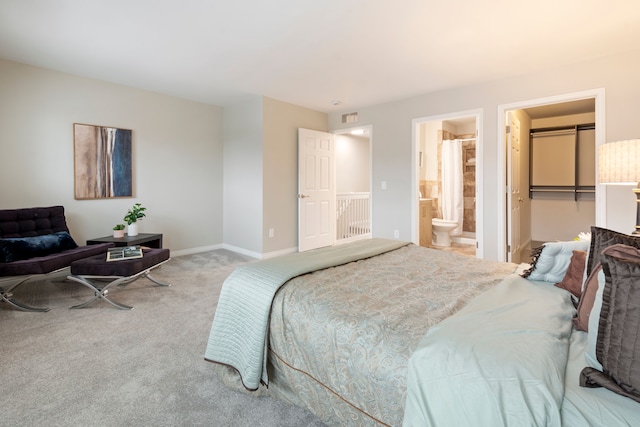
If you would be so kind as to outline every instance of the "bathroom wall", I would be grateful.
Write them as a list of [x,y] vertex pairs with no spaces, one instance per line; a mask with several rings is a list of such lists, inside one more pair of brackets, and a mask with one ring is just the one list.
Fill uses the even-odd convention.
[[[464,210],[463,213],[463,232],[474,233],[476,232],[476,145],[476,140],[471,141],[464,141],[462,145],[463,183]],[[460,134],[455,137],[459,139],[466,139],[475,138],[476,134]]]
[[442,121],[435,120],[426,122],[420,124],[420,148],[423,158],[420,168],[419,179],[419,190],[422,197],[432,199],[432,218],[442,218],[441,212],[439,215],[438,202],[440,195],[440,149],[442,137],[441,134],[443,125]]
[[[441,177],[441,157],[442,141],[448,139],[464,139],[475,138],[476,134],[456,134],[455,128],[443,121],[439,130],[430,130],[428,124],[424,124],[423,131],[425,135],[426,145],[425,158],[429,159],[434,157],[438,160],[430,164],[437,165],[437,173],[427,173],[423,176],[427,179],[421,179],[419,183],[420,192],[425,197],[432,199],[432,217],[437,218],[442,218],[442,212],[440,203],[442,186]],[[463,183],[464,209],[463,232],[475,233],[476,229],[476,175],[475,160],[476,154],[475,141],[463,141],[463,152],[464,178]],[[437,143],[432,145],[428,143],[431,133],[435,134]],[[434,147],[430,152],[427,147]],[[429,164],[426,160],[424,164]],[[448,128],[454,130],[446,130]]]

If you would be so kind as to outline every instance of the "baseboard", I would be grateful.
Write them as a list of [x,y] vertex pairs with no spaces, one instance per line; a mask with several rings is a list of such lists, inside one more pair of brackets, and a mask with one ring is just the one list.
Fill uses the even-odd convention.
[[286,249],[262,254],[262,259],[266,259],[288,254],[298,252],[298,247],[293,247],[295,248],[290,248]]
[[210,251],[212,250],[223,249],[223,244],[218,244],[214,245],[193,248],[171,251],[171,256],[181,256]]
[[225,244],[214,245],[171,251],[171,255],[176,257],[215,250],[222,249],[228,250],[239,254],[258,259],[266,259],[297,252],[299,248],[295,247],[267,253],[259,253],[231,245]]

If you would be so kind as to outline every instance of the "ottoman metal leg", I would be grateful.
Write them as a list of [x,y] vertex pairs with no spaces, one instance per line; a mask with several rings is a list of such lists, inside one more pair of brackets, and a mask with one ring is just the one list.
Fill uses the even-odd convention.
[[152,274],[148,273],[151,271],[149,270],[147,270],[144,275],[146,278],[160,286],[171,286],[171,284],[169,283],[162,282],[150,275]]
[[[107,297],[109,287],[114,286],[125,286],[144,276],[159,286],[172,286],[168,283],[162,282],[149,275],[151,270],[160,266],[167,261],[164,261],[149,268],[131,276],[106,276],[84,275],[69,275],[68,279],[82,284],[88,287],[94,291],[93,297],[89,300],[83,303],[69,307],[75,309],[84,307],[98,299],[102,299],[120,309],[128,310],[132,310],[133,307],[113,301]],[[108,280],[113,279],[104,286],[94,283],[94,280],[101,281]]]
[[133,307],[119,303],[107,298],[108,288],[113,285],[118,285],[130,278],[128,277],[119,277],[102,287],[93,283],[90,279],[105,279],[110,278],[105,276],[83,276],[71,275],[67,278],[82,284],[88,287],[94,291],[93,297],[89,300],[83,303],[69,307],[73,309],[81,308],[86,306],[97,299],[102,299],[120,309],[132,310]]

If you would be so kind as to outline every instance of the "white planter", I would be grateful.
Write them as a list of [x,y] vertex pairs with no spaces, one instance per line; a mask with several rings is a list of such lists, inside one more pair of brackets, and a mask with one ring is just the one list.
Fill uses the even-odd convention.
[[123,238],[125,233],[125,230],[123,229],[121,230],[113,230],[113,237],[116,238]]
[[135,222],[133,223],[128,225],[128,230],[127,232],[128,236],[137,236],[138,234],[138,226],[137,222]]

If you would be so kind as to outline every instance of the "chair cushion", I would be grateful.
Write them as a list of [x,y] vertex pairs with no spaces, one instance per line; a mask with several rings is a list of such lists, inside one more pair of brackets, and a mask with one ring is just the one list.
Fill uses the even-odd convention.
[[16,209],[6,209],[0,210],[0,238],[7,238],[30,237],[41,235],[51,234],[56,232],[65,231],[70,232],[66,224],[65,211],[63,206],[51,206],[49,207],[40,207]]
[[100,254],[106,257],[106,252],[108,248],[114,246],[113,242],[93,245],[82,246],[46,256],[36,257],[25,260],[20,260],[9,263],[0,263],[0,277],[42,274],[46,274],[69,266],[73,261]]

